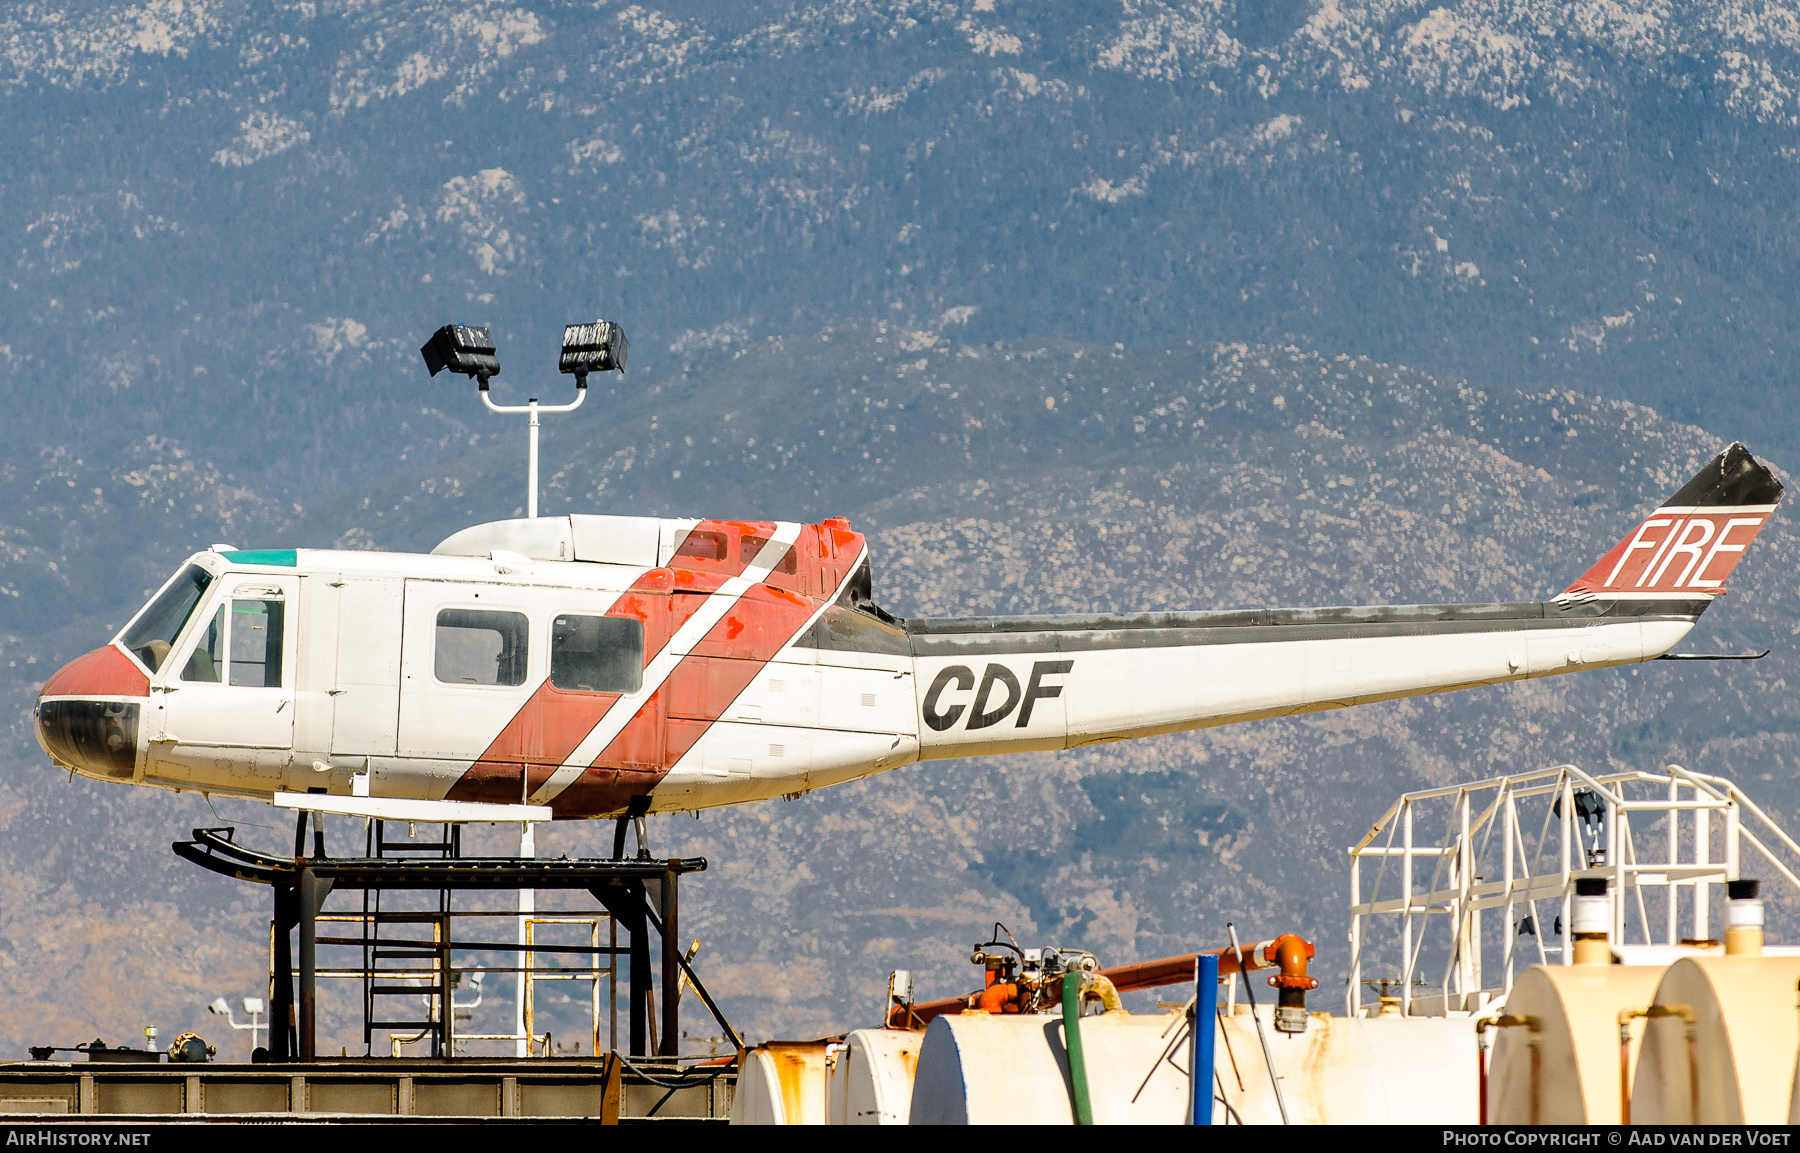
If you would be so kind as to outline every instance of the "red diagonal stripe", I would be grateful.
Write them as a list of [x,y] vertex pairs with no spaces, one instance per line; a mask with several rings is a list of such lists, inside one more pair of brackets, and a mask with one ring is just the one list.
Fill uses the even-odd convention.
[[[758,585],[751,587],[677,665],[659,698],[647,703],[601,753],[587,771],[551,802],[557,817],[589,817],[617,811],[651,787],[680,759],[748,686],[763,667],[802,628],[818,607],[818,601],[781,588]],[[646,779],[643,762],[635,758],[660,743],[662,760],[654,779]],[[846,576],[850,561],[840,567]],[[841,570],[835,562],[829,572]]]
[[[619,700],[622,694],[559,690],[546,679],[449,791],[446,799],[495,803],[518,803],[542,786]],[[670,596],[667,590],[685,574],[650,569],[604,615],[640,620],[645,629],[645,667],[666,648],[672,635],[701,604],[701,596]],[[660,769],[660,751],[647,767]]]

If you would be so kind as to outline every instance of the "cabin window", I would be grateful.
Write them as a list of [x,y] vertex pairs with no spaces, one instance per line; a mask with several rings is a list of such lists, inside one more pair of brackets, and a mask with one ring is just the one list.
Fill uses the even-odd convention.
[[[757,535],[746,535],[741,538],[740,555],[747,566],[756,562],[761,551],[768,543],[770,538]],[[797,568],[797,552],[791,545],[772,569],[771,572],[793,575]]]
[[642,683],[644,632],[642,622],[630,618],[571,615],[560,615],[554,620],[551,653],[551,682],[557,689],[625,693],[638,691]]
[[282,684],[284,601],[277,599],[234,599],[231,603],[229,634],[230,657],[228,679],[232,686],[280,688]]
[[144,610],[123,636],[123,644],[153,672],[158,672],[169,654],[172,646],[214,578],[203,569],[191,564]]
[[515,612],[465,609],[444,609],[438,612],[436,626],[435,676],[441,683],[516,686],[526,680],[528,623],[525,614]]
[[182,673],[182,679],[187,682],[206,683],[219,683],[225,664],[225,606],[220,606],[201,635]]
[[722,561],[726,559],[728,543],[726,533],[714,531],[691,531],[675,552],[674,556],[713,561]]

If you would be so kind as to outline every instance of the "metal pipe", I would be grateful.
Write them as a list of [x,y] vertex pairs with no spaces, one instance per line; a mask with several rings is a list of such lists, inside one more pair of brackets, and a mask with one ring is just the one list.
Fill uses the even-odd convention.
[[[531,966],[532,956],[528,953],[516,978],[515,1045],[515,1057],[526,1058],[531,1054],[531,1032],[533,1025],[530,1019],[529,1002],[531,995],[528,972],[523,971]],[[535,891],[531,889],[520,889],[517,894],[518,912],[518,942],[522,947],[528,944],[529,921],[534,912]],[[535,858],[534,826],[526,821],[521,826],[518,856],[521,860]],[[534,481],[532,490],[535,495],[535,442],[536,416],[533,412],[534,449],[533,454]]]
[[[1525,1027],[1528,1031],[1529,1059],[1529,1124],[1536,1125],[1540,1123],[1540,1095],[1541,1055],[1538,1036],[1541,1022],[1537,1017],[1521,1015],[1506,1015],[1490,1019],[1485,1018],[1477,1022],[1478,1050],[1487,1028]],[[1487,1075],[1485,1062],[1483,1062],[1480,1080],[1483,1095],[1480,1107],[1480,1124],[1488,1124],[1486,1097]]]
[[1350,891],[1352,914],[1349,936],[1351,951],[1351,970],[1347,994],[1347,1012],[1352,1019],[1361,1015],[1361,990],[1362,915],[1357,910],[1361,904],[1360,887],[1360,855],[1352,850],[1352,871],[1350,881]]
[[1084,973],[1068,972],[1062,977],[1062,1017],[1064,1029],[1064,1040],[1070,1079],[1070,1094],[1075,1124],[1083,1126],[1094,1125],[1080,1027]]
[[[1284,1125],[1290,1124],[1288,1113],[1278,1077],[1273,1067],[1272,1056],[1262,1021],[1256,1013],[1255,997],[1248,973],[1240,970],[1252,1017],[1261,1046],[1275,1099]],[[1242,953],[1233,924],[1228,921],[1226,927],[1234,952],[1241,957]]]
[[[1108,980],[1117,992],[1127,992],[1187,983],[1191,980],[1196,959],[1203,956],[1215,957],[1220,976],[1279,967],[1281,962],[1276,946],[1285,938],[1275,938],[1238,950],[1228,946],[1195,954],[1188,954],[1102,969],[1096,975]],[[971,994],[904,1005],[890,1006],[886,1025],[891,1028],[922,1028],[938,1016],[959,1014],[972,1007],[979,1007],[978,1000],[988,989]],[[1311,943],[1290,934],[1305,950],[1311,950]],[[1303,964],[1297,974],[1305,977]]]
[[529,452],[528,477],[527,517],[536,519],[538,505],[537,496],[539,468],[539,413],[569,413],[580,407],[587,395],[585,377],[578,379],[576,401],[562,405],[541,405],[536,398],[530,398],[526,405],[497,405],[489,397],[486,378],[479,380],[479,394],[484,405],[491,411],[501,414],[529,414]]
[[[1697,1053],[1697,1018],[1691,1006],[1684,1004],[1669,1004],[1665,1005],[1653,1005],[1644,1011],[1644,1016],[1649,1020],[1678,1016],[1684,1023],[1689,1079],[1689,1113],[1688,1124],[1700,1124],[1699,1073]],[[1648,1044],[1648,1022],[1644,1041]]]
[[528,405],[529,413],[529,451],[527,519],[537,518],[539,462],[539,405],[536,398],[530,398]]
[[1619,1011],[1617,1017],[1619,1029],[1619,1065],[1621,1125],[1627,1126],[1631,1125],[1630,1110],[1630,1021],[1647,1016],[1647,1008],[1636,1009],[1626,1008]]
[[1193,1033],[1193,1050],[1190,1075],[1191,1109],[1191,1123],[1195,1125],[1211,1125],[1213,1086],[1215,1080],[1217,993],[1219,974],[1218,956],[1200,953],[1195,960],[1195,998],[1191,1025]]

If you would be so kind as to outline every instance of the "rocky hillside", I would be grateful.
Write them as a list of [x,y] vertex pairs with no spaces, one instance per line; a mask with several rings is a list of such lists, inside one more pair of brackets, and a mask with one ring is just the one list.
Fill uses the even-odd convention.
[[508,385],[547,359],[560,324],[601,314],[626,321],[641,361],[873,316],[979,343],[1051,336],[1142,344],[1240,340],[1370,356],[1497,386],[1628,398],[1716,431],[1758,418],[1772,444],[1800,445],[1800,429],[1765,389],[1795,376],[1795,172],[1800,78],[1792,1],[1368,0],[751,0],[735,4],[496,0],[38,0],[0,11],[0,101],[14,130],[0,140],[1,383],[13,417],[0,432],[9,461],[54,443],[90,460],[113,459],[148,434],[206,445],[208,459],[239,475],[284,458],[266,486],[287,501],[385,476],[395,464],[451,456],[479,433],[423,384],[413,350],[441,322],[493,321],[506,346]]
[[[964,343],[891,324],[864,322],[684,356],[627,377],[548,429],[545,510],[800,517],[847,514],[873,539],[878,600],[905,615],[1535,598],[1561,588],[1721,446],[1718,438],[1623,401],[1479,387],[1394,364],[1273,346],[1197,344],[1133,349],[1067,342]],[[1116,963],[1217,941],[1228,917],[1253,936],[1294,928],[1318,940],[1322,974],[1344,971],[1346,848],[1400,791],[1570,761],[1595,769],[1677,762],[1733,777],[1775,815],[1800,814],[1794,707],[1785,694],[1800,606],[1789,576],[1800,538],[1778,514],[1687,648],[1776,650],[1759,664],[1656,664],[1057,754],[924,764],[800,799],[651,822],[656,851],[707,854],[714,868],[686,888],[685,928],[706,942],[704,973],[736,1019],[756,1037],[814,1035],[874,1019],[887,970],[910,966],[930,991],[957,991],[970,980],[965,948],[1000,919],[1025,940],[1085,947]],[[463,524],[514,514],[522,499],[522,429],[500,443],[299,510],[164,441],[100,466],[50,455],[8,474],[21,498],[4,514],[6,626],[7,771],[0,783],[0,980],[14,1005],[4,1044],[128,1036],[148,1011],[166,1028],[202,1025],[212,995],[256,991],[263,895],[177,863],[167,841],[213,815],[204,801],[67,779],[46,767],[23,718],[44,671],[97,642],[183,554],[222,536],[241,546],[324,545],[424,549]],[[217,812],[271,847],[288,835],[265,807],[216,801]],[[552,852],[598,852],[609,830],[580,824],[546,833]],[[1795,906],[1782,897],[1774,932],[1793,936]]]

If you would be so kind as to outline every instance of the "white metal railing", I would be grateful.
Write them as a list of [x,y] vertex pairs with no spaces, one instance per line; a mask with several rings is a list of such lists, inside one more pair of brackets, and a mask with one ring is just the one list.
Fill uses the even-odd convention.
[[[1605,878],[1611,883],[1614,943],[1626,944],[1633,911],[1644,946],[1660,935],[1669,946],[1710,938],[1710,887],[1739,877],[1744,845],[1799,891],[1800,847],[1730,780],[1668,764],[1661,772],[1635,771],[1593,775],[1567,763],[1538,771],[1404,794],[1350,851],[1351,971],[1346,1005],[1351,1015],[1361,1014],[1363,976],[1374,918],[1395,917],[1399,965],[1385,970],[1397,974],[1402,1014],[1474,1010],[1511,990],[1521,939],[1531,936],[1537,963],[1572,963],[1570,949],[1547,946],[1539,902],[1553,902],[1565,933],[1576,879]],[[1435,917],[1443,917],[1447,958],[1438,996],[1415,998],[1422,954]],[[1415,824],[1438,817],[1444,822],[1439,844],[1419,844]],[[1646,824],[1663,823],[1664,859],[1652,861]],[[1505,932],[1483,936],[1482,911],[1504,909]],[[1484,980],[1483,953],[1498,946],[1498,982],[1491,987]],[[1654,933],[1646,889],[1662,889],[1659,934]],[[1364,858],[1377,861],[1369,897],[1363,897]],[[1692,932],[1684,938],[1679,932],[1684,891]],[[1712,822],[1716,812],[1723,826],[1715,858]],[[1768,842],[1743,826],[1746,813],[1765,832]],[[1534,835],[1527,810],[1539,805],[1544,809]],[[1430,880],[1420,885],[1421,863],[1431,862]],[[1642,854],[1633,831],[1634,818],[1646,841]],[[1382,896],[1390,873],[1395,874],[1391,897]],[[1771,843],[1786,851],[1793,865],[1778,856]],[[1530,923],[1517,918],[1522,905]]]

